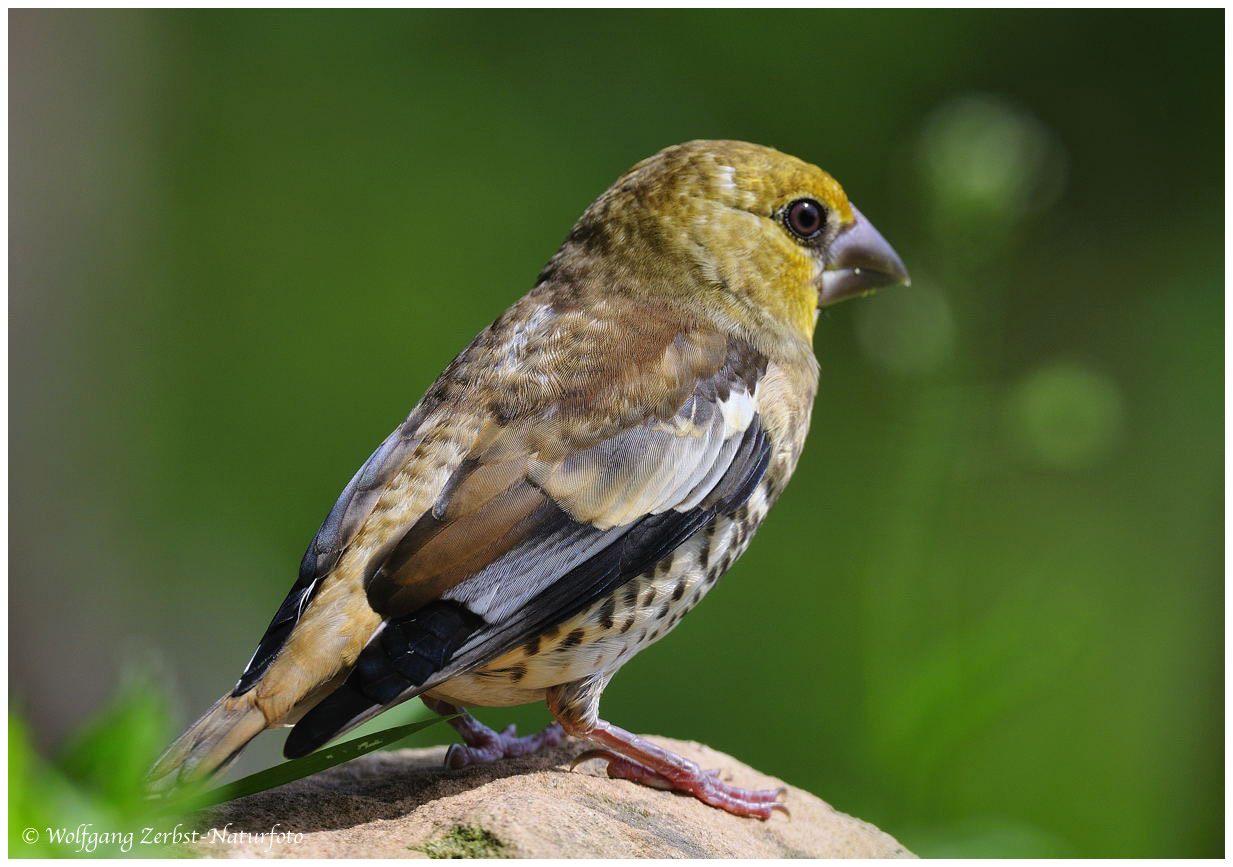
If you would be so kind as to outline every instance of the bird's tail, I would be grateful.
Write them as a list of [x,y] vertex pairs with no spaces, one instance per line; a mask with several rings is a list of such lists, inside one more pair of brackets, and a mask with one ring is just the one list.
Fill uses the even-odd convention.
[[223,769],[235,758],[245,745],[268,726],[266,716],[256,704],[255,689],[239,696],[226,695],[219,699],[166,750],[147,775],[147,788],[154,794],[166,793],[180,785],[205,779]]

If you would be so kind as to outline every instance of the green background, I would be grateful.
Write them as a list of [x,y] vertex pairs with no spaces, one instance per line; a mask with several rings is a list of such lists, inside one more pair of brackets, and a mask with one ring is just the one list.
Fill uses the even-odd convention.
[[[1218,856],[1223,851],[1222,12],[263,12],[24,12],[10,13],[10,695],[42,752],[54,751],[136,668],[153,674],[181,726],[233,683],[294,575],[304,547],[347,479],[459,349],[527,288],[583,208],[629,165],[667,145],[693,138],[740,138],[775,146],[828,169],[910,265],[915,285],[825,310],[815,342],[823,373],[810,439],[795,479],[745,557],[678,631],[628,664],[605,695],[604,716],[627,728],[704,741],[876,823],[922,855]],[[485,722],[543,725],[545,708],[480,711]],[[274,762],[282,737],[262,736],[240,770]],[[451,733],[433,727],[420,742],[443,742]]]

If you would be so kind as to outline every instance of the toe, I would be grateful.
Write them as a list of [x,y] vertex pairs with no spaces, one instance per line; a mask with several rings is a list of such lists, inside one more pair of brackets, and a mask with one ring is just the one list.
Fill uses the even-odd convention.
[[569,767],[570,772],[576,769],[579,765],[591,760],[600,760],[609,761],[616,757],[613,754],[602,750],[592,749],[583,752],[573,759]]

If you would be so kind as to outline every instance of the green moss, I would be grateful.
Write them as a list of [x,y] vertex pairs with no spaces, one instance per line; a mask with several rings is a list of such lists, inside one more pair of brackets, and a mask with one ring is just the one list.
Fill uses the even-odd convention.
[[491,832],[477,825],[456,825],[440,837],[418,846],[409,847],[424,852],[429,858],[508,858],[508,846]]

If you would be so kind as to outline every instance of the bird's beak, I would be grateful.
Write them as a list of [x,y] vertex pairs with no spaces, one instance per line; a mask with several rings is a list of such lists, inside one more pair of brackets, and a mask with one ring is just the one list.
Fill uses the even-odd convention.
[[822,307],[859,294],[864,294],[879,288],[902,284],[911,285],[906,267],[896,252],[882,236],[865,218],[856,207],[851,206],[854,221],[841,231],[828,249],[828,263],[822,275],[818,306]]

